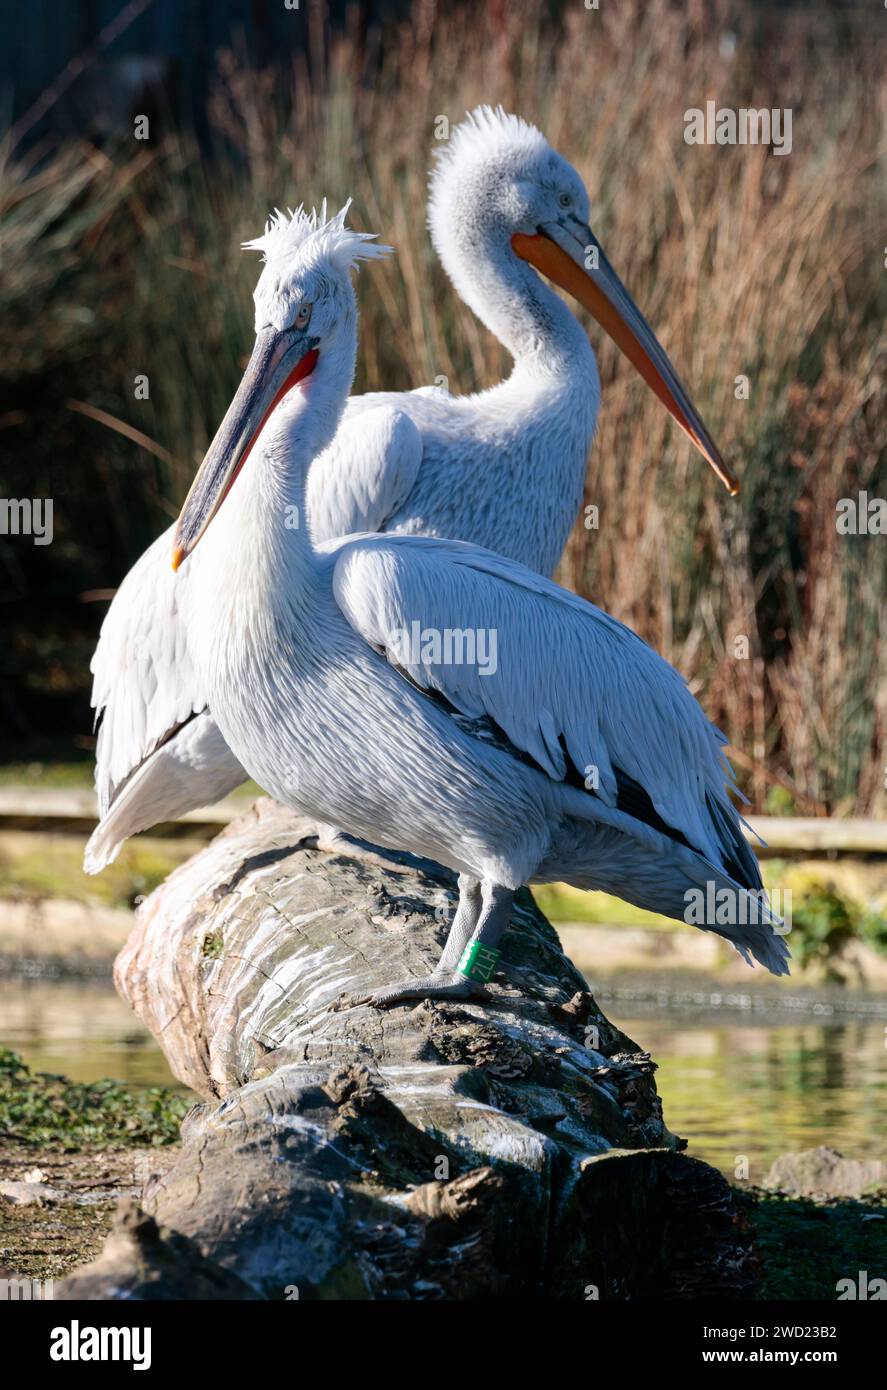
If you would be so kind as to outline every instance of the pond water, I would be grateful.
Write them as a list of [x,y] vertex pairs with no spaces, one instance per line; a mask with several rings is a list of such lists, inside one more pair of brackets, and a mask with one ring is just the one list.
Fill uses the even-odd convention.
[[[609,1018],[659,1061],[658,1084],[669,1129],[690,1140],[689,1152],[733,1175],[758,1183],[779,1153],[827,1143],[854,1157],[885,1157],[887,1124],[887,1054],[884,1010],[867,1017],[788,1017],[720,1006],[691,1010],[673,1003],[665,989],[628,999],[602,989],[598,996]],[[51,982],[0,981],[0,1042],[20,1052],[32,1069],[60,1073],[82,1082],[112,1076],[134,1085],[175,1085],[161,1051],[108,983]]]

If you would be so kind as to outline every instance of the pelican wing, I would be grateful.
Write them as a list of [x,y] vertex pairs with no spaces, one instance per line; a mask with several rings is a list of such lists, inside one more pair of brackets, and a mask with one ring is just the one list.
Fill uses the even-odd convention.
[[374,397],[353,398],[347,405],[341,424],[330,446],[311,464],[306,493],[309,526],[316,542],[357,533],[371,533],[383,530],[389,520],[405,502],[415,482],[422,458],[422,440],[419,430],[406,413],[391,404],[372,404]]
[[605,806],[637,818],[639,832],[662,827],[716,864],[729,863],[742,881],[760,883],[757,866],[741,834],[739,818],[727,792],[735,789],[723,751],[725,739],[706,717],[681,676],[628,628],[590,604],[518,564],[471,545],[425,538],[387,536],[347,542],[335,562],[333,583],[336,600],[352,627],[420,688],[443,698],[458,714],[491,722],[523,756],[529,756],[551,779],[578,781]]
[[170,528],[149,547],[125,577],[104,620],[91,667],[94,679],[91,700],[100,724],[97,741],[95,782],[101,816],[105,815],[118,792],[146,758],[205,706],[196,672],[189,658],[184,610],[187,606],[189,570],[175,574],[171,568],[172,532]]

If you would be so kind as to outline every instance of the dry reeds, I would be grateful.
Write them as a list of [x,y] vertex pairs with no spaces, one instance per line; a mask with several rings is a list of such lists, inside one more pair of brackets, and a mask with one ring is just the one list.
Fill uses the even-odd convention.
[[[59,287],[66,303],[92,292],[102,331],[95,333],[92,403],[149,435],[177,461],[172,469],[129,446],[115,466],[138,474],[147,506],[178,501],[225,405],[250,342],[252,264],[237,245],[258,230],[270,205],[354,196],[354,218],[397,246],[398,256],[361,280],[362,328],[359,389],[410,388],[445,374],[453,391],[475,390],[508,372],[507,357],[455,298],[433,257],[425,229],[425,184],[436,132],[479,102],[502,103],[538,124],[584,176],[592,196],[594,230],[674,359],[743,488],[739,501],[729,500],[628,366],[590,324],[604,385],[603,408],[589,467],[587,499],[599,507],[599,530],[576,527],[560,577],[632,625],[683,670],[735,747],[744,786],[758,808],[883,813],[887,733],[887,649],[882,633],[887,577],[887,536],[838,534],[835,503],[860,491],[887,498],[884,418],[885,211],[883,110],[876,97],[886,51],[879,21],[845,9],[802,7],[766,24],[752,7],[674,5],[665,0],[567,9],[556,19],[542,3],[439,9],[429,0],[367,40],[352,26],[334,38],[316,22],[311,47],[286,79],[223,53],[209,115],[217,146],[209,152],[169,130],[135,169],[131,152],[113,162],[106,179],[121,181],[114,215],[93,234],[90,265]],[[784,158],[760,148],[686,145],[684,112],[712,97],[721,105],[793,108],[793,151]],[[121,389],[120,356],[152,379],[151,403],[139,406]],[[126,304],[125,350],[119,325]]]

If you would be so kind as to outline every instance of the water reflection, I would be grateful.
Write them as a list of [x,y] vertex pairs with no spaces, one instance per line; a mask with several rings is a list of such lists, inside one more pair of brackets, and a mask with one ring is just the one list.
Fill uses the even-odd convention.
[[623,1018],[610,1006],[608,1015],[661,1063],[657,1079],[668,1127],[690,1140],[689,1152],[711,1162],[730,1175],[742,1175],[738,1165],[747,1160],[749,1181],[758,1183],[779,1153],[826,1144],[858,1158],[884,1157],[887,1114],[887,1056],[883,1023],[868,1020],[826,1024],[816,1023],[766,1026],[721,1020],[689,1024],[685,1018]]
[[63,1074],[76,1081],[89,1082],[108,1076],[135,1085],[177,1085],[158,1046],[108,982],[4,981],[0,981],[0,1042],[20,1053],[32,1070]]

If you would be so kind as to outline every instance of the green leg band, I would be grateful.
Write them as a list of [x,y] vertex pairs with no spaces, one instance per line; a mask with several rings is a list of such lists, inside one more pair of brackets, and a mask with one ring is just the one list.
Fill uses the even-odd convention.
[[478,980],[484,983],[488,982],[502,953],[499,950],[485,946],[480,942],[469,942],[462,954],[456,970],[467,978]]

